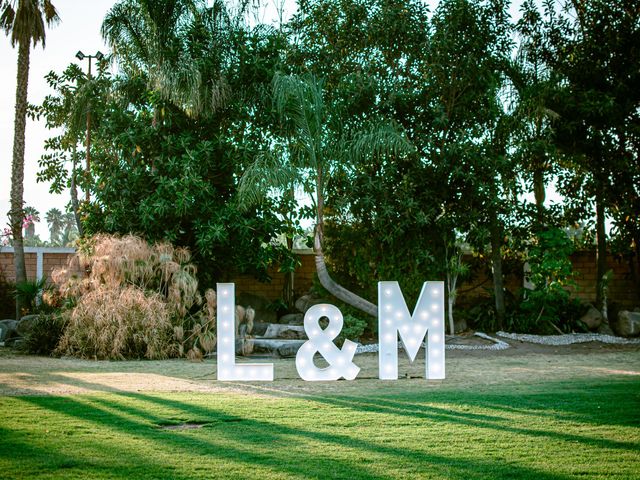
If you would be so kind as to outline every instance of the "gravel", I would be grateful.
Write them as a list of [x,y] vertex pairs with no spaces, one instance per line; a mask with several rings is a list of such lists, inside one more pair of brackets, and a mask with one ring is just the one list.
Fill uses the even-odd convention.
[[500,331],[496,333],[497,336],[513,340],[544,345],[557,346],[567,345],[579,343],[595,342],[596,341],[609,344],[621,344],[623,345],[636,344],[640,345],[640,339],[630,339],[608,335],[593,333],[577,333],[561,335],[541,335],[523,334],[509,333]]
[[[492,345],[471,345],[449,344],[445,344],[445,348],[449,350],[503,350],[510,347],[508,343],[485,334],[481,332],[476,332],[474,335],[487,340],[494,342]],[[374,353],[379,351],[379,344],[370,344],[368,345],[358,345],[355,354],[367,353]],[[398,347],[399,349],[403,348],[401,342],[398,342]]]

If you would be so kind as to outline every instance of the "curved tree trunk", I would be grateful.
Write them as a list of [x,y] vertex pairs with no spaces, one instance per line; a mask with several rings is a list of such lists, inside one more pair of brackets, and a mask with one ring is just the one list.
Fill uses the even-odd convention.
[[[28,41],[20,41],[18,51],[16,98],[15,110],[11,189],[11,208],[9,215],[13,239],[15,276],[17,283],[26,281],[26,269],[25,264],[22,232],[24,181],[24,163],[27,98],[30,52],[30,46]],[[16,297],[16,320],[20,319],[22,303],[19,297]]]
[[314,244],[316,269],[319,280],[322,286],[330,293],[337,298],[367,314],[377,318],[377,306],[370,302],[353,293],[336,283],[330,276],[327,269],[321,243],[321,229],[316,225],[315,234],[315,240]]

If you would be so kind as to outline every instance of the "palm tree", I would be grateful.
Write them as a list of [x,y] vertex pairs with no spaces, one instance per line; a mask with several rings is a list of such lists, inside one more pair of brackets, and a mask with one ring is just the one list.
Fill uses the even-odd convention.
[[292,185],[304,183],[312,195],[316,218],[314,245],[316,269],[319,280],[323,287],[338,299],[372,316],[377,317],[377,306],[339,285],[330,276],[326,266],[323,249],[324,211],[328,182],[333,173],[356,158],[377,155],[398,155],[411,152],[415,149],[395,126],[385,122],[370,125],[365,129],[353,135],[343,132],[347,130],[336,124],[337,112],[330,112],[324,100],[323,83],[313,75],[296,76],[275,75],[273,82],[273,101],[275,109],[285,129],[286,153],[277,157],[271,151],[262,155],[244,172],[239,189],[240,200],[245,204],[258,203],[272,188],[281,192],[289,191]]
[[62,237],[60,242],[62,246],[67,246],[71,243],[78,238],[78,232],[75,214],[72,212],[68,212],[62,215],[62,222],[63,232]]
[[[14,246],[14,264],[16,272],[16,284],[26,281],[26,272],[21,225],[23,217],[23,196],[25,136],[29,67],[30,63],[30,49],[32,41],[34,46],[41,42],[44,49],[46,36],[45,25],[50,26],[58,22],[59,18],[56,9],[50,0],[0,0],[0,26],[11,39],[12,47],[18,46],[17,77],[12,168],[11,207],[9,214]],[[16,299],[16,317],[20,316],[21,302]]]
[[32,207],[28,206],[23,209],[24,214],[23,223],[25,230],[24,234],[26,238],[31,239],[35,238],[35,223],[40,221],[39,211]]
[[50,240],[52,244],[59,245],[60,243],[60,237],[64,224],[63,214],[58,208],[52,208],[46,212],[45,218],[50,230]]

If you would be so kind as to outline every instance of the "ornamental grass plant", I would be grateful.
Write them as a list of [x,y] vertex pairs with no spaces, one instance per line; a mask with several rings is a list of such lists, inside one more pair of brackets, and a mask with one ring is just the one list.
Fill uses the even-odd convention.
[[191,262],[190,252],[184,248],[177,248],[168,243],[149,244],[139,237],[131,235],[123,236],[98,235],[84,243],[66,267],[53,272],[52,278],[65,302],[62,313],[67,325],[56,351],[60,355],[99,359],[115,359],[136,358],[159,359],[185,355],[196,361],[215,349],[216,293],[208,289],[202,297],[198,290],[197,269]]

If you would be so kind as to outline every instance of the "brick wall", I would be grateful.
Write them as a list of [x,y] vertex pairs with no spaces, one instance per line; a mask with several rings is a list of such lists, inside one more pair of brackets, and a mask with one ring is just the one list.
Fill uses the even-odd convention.
[[[637,287],[634,285],[628,265],[624,261],[608,256],[608,268],[614,270],[609,289],[610,300],[620,304],[626,308],[640,307],[640,300]],[[595,299],[596,270],[595,251],[581,251],[573,254],[571,258],[574,270],[577,274],[576,281],[578,287],[574,295],[586,302],[594,303]],[[278,272],[276,268],[271,268],[268,272],[272,279],[271,283],[261,283],[247,275],[238,276],[233,281],[236,285],[236,293],[244,292],[259,295],[273,301],[282,298],[285,281],[285,274]],[[488,297],[493,286],[490,274],[481,271],[468,281],[459,286],[459,296],[457,302],[460,307],[473,303],[479,298]],[[301,265],[295,272],[294,283],[294,292],[298,295],[306,293],[312,284],[315,273],[315,258],[313,254],[298,254]],[[52,269],[65,265],[72,253],[68,252],[52,252],[44,250],[43,255],[43,274],[50,279]],[[515,267],[505,274],[505,287],[515,295],[522,286],[523,278],[521,267]],[[8,281],[14,282],[13,252],[0,251],[0,274]],[[37,252],[25,252],[25,259],[28,277],[31,281],[36,278]]]
[[[236,293],[249,293],[261,296],[270,300],[274,301],[282,298],[285,281],[285,274],[277,271],[277,268],[272,267],[268,270],[268,274],[272,279],[270,283],[261,283],[255,280],[252,276],[246,275],[237,276],[234,280]],[[315,258],[313,254],[299,254],[298,259],[300,260],[301,266],[297,268],[294,277],[294,293],[299,296],[307,292],[312,285],[315,272]]]
[[[45,277],[51,279],[51,273],[54,269],[67,264],[69,258],[73,255],[73,251],[69,249],[25,247],[25,262],[27,277],[28,280],[36,280],[37,276],[37,265],[38,251],[42,256],[42,272]],[[15,270],[13,262],[13,252],[3,248],[0,252],[0,274],[7,282],[15,282]]]

